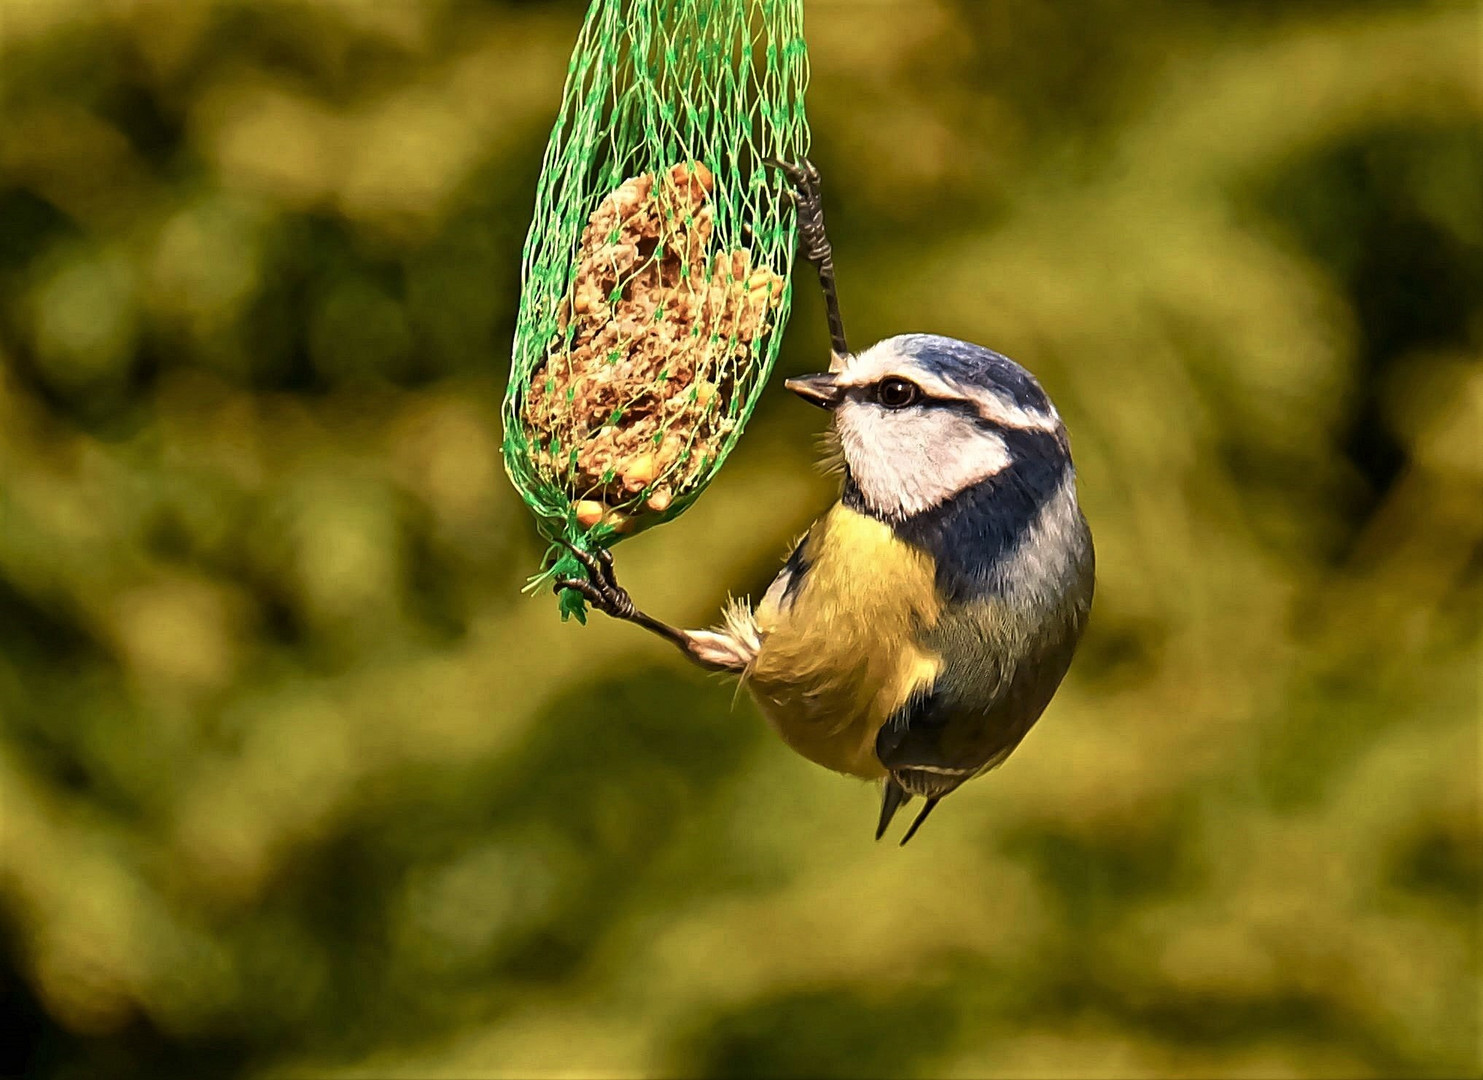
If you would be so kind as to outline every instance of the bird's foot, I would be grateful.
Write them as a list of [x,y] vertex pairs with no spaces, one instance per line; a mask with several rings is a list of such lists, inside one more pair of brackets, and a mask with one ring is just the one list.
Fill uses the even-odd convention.
[[816,166],[805,157],[796,164],[768,158],[766,163],[782,171],[791,185],[790,194],[797,210],[799,234],[799,252],[808,261],[817,267],[832,264],[832,250],[825,231],[819,172]]
[[558,536],[557,542],[566,547],[589,574],[584,578],[562,578],[554,581],[554,591],[559,592],[568,589],[578,592],[593,607],[612,617],[627,621],[634,620],[638,613],[628,592],[617,583],[613,568],[613,557],[609,551],[600,548],[594,553],[585,550]]
[[604,549],[590,552],[577,547],[562,537],[556,541],[567,548],[588,573],[586,578],[567,577],[554,581],[554,590],[558,593],[565,589],[575,590],[593,607],[614,618],[635,624],[674,644],[695,662],[714,669],[726,666],[705,655],[694,636],[653,617],[636,607],[627,591],[618,584],[614,575],[612,554]]

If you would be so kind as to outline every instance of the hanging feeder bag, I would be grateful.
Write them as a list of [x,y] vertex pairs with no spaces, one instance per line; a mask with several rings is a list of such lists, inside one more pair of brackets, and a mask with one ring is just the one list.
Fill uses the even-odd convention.
[[[765,159],[798,161],[809,149],[803,99],[807,75],[801,0],[593,0],[569,65],[562,103],[546,151],[523,262],[523,283],[503,418],[505,468],[547,536],[591,552],[682,513],[714,477],[740,435],[773,366],[790,305],[796,222],[784,179]],[[532,586],[586,573],[572,553],[556,546],[557,562],[532,580]],[[584,614],[582,597],[568,589],[560,597],[563,616]]]

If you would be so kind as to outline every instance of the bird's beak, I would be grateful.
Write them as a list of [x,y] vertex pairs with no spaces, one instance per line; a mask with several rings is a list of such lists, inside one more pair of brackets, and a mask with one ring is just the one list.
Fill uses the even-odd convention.
[[824,409],[832,410],[842,402],[844,397],[844,388],[837,383],[837,373],[830,372],[792,378],[785,380],[785,386],[805,400]]

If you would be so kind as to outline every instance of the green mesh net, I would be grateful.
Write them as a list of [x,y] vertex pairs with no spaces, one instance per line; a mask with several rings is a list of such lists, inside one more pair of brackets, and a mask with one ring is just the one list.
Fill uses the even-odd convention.
[[[740,435],[770,373],[790,308],[796,220],[783,178],[765,159],[799,160],[809,148],[803,100],[808,68],[802,29],[802,0],[593,0],[569,65],[562,105],[548,144],[524,254],[523,285],[503,417],[505,467],[551,541],[559,537],[590,552],[683,512],[714,477]],[[552,543],[557,563],[532,579],[532,587],[585,572],[568,550]],[[560,610],[584,618],[582,597],[565,589]]]

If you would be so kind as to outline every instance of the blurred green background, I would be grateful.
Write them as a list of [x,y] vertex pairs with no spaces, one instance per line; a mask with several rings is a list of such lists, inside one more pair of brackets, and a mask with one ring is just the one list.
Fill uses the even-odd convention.
[[[907,849],[872,843],[877,791],[793,758],[743,698],[628,626],[560,624],[552,598],[519,593],[542,548],[499,463],[498,409],[535,180],[582,5],[460,0],[0,0],[0,986],[0,1072],[41,1077],[910,1076],[1450,1076],[1479,1073],[1479,645],[1483,606],[1483,138],[1477,5],[1369,0],[809,0],[810,108],[852,341],[930,329],[993,345],[1037,371],[1068,419],[1099,554],[1098,602],[1077,665],[1044,720],[1006,767],[954,796]],[[731,592],[758,594],[833,485],[809,469],[821,415],[771,391],[721,478],[686,517],[620,548],[624,583],[656,614],[703,625]],[[827,350],[820,303],[804,276],[781,370],[818,370]]]

